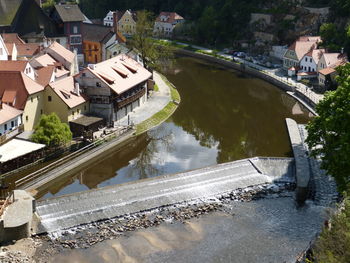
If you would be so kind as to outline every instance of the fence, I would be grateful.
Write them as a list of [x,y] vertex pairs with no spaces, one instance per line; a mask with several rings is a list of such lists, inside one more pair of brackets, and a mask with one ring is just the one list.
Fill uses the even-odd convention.
[[71,161],[85,153],[89,152],[91,154],[98,150],[102,144],[127,133],[134,128],[130,127],[132,126],[128,126],[121,129],[102,138],[78,150],[73,153],[66,156],[54,162],[49,165],[30,174],[16,181],[15,184],[16,188],[23,186],[27,184],[34,179],[38,178],[59,167],[61,168],[65,166],[69,161]]

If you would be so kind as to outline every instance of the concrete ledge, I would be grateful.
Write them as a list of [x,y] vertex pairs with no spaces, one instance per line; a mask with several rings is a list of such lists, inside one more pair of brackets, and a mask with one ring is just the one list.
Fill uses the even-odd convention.
[[33,215],[35,205],[34,202],[34,198],[25,191],[21,190],[15,190],[14,193],[15,201],[7,207],[3,215],[0,220],[0,242],[3,243],[11,241],[16,240],[30,236],[30,231]]
[[307,154],[303,146],[302,138],[301,138],[299,129],[297,123],[292,119],[286,117],[286,123],[292,147],[295,160],[296,174],[296,182],[297,186],[296,193],[296,198],[298,203],[302,203],[306,200],[308,193],[308,187],[310,179],[310,168]]

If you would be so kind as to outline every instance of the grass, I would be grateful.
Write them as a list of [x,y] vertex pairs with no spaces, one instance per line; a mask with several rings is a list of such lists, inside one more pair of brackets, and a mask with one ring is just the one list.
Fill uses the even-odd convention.
[[152,116],[146,120],[137,125],[136,126],[136,130],[135,134],[138,135],[150,130],[150,129],[159,125],[165,121],[174,113],[177,108],[179,103],[180,103],[181,99],[180,95],[174,86],[167,80],[165,76],[161,75],[161,77],[165,83],[169,86],[171,95],[171,100],[163,109]]
[[154,91],[157,92],[159,91],[159,88],[157,84],[155,84],[154,87]]

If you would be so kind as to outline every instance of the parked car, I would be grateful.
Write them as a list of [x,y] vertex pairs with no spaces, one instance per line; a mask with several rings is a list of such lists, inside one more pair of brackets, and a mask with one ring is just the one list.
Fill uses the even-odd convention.
[[241,58],[245,58],[246,56],[247,55],[243,52],[237,52],[237,57]]

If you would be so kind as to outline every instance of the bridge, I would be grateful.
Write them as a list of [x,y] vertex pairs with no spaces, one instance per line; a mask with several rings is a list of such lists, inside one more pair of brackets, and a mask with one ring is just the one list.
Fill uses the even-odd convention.
[[125,215],[192,200],[202,198],[206,198],[230,192],[237,189],[266,183],[281,182],[294,182],[294,158],[267,158],[255,157],[194,170],[176,174],[162,176],[124,184],[106,187],[102,188],[44,200],[37,202],[36,209],[40,221],[33,231],[37,234],[57,231],[74,227],[80,225]]

